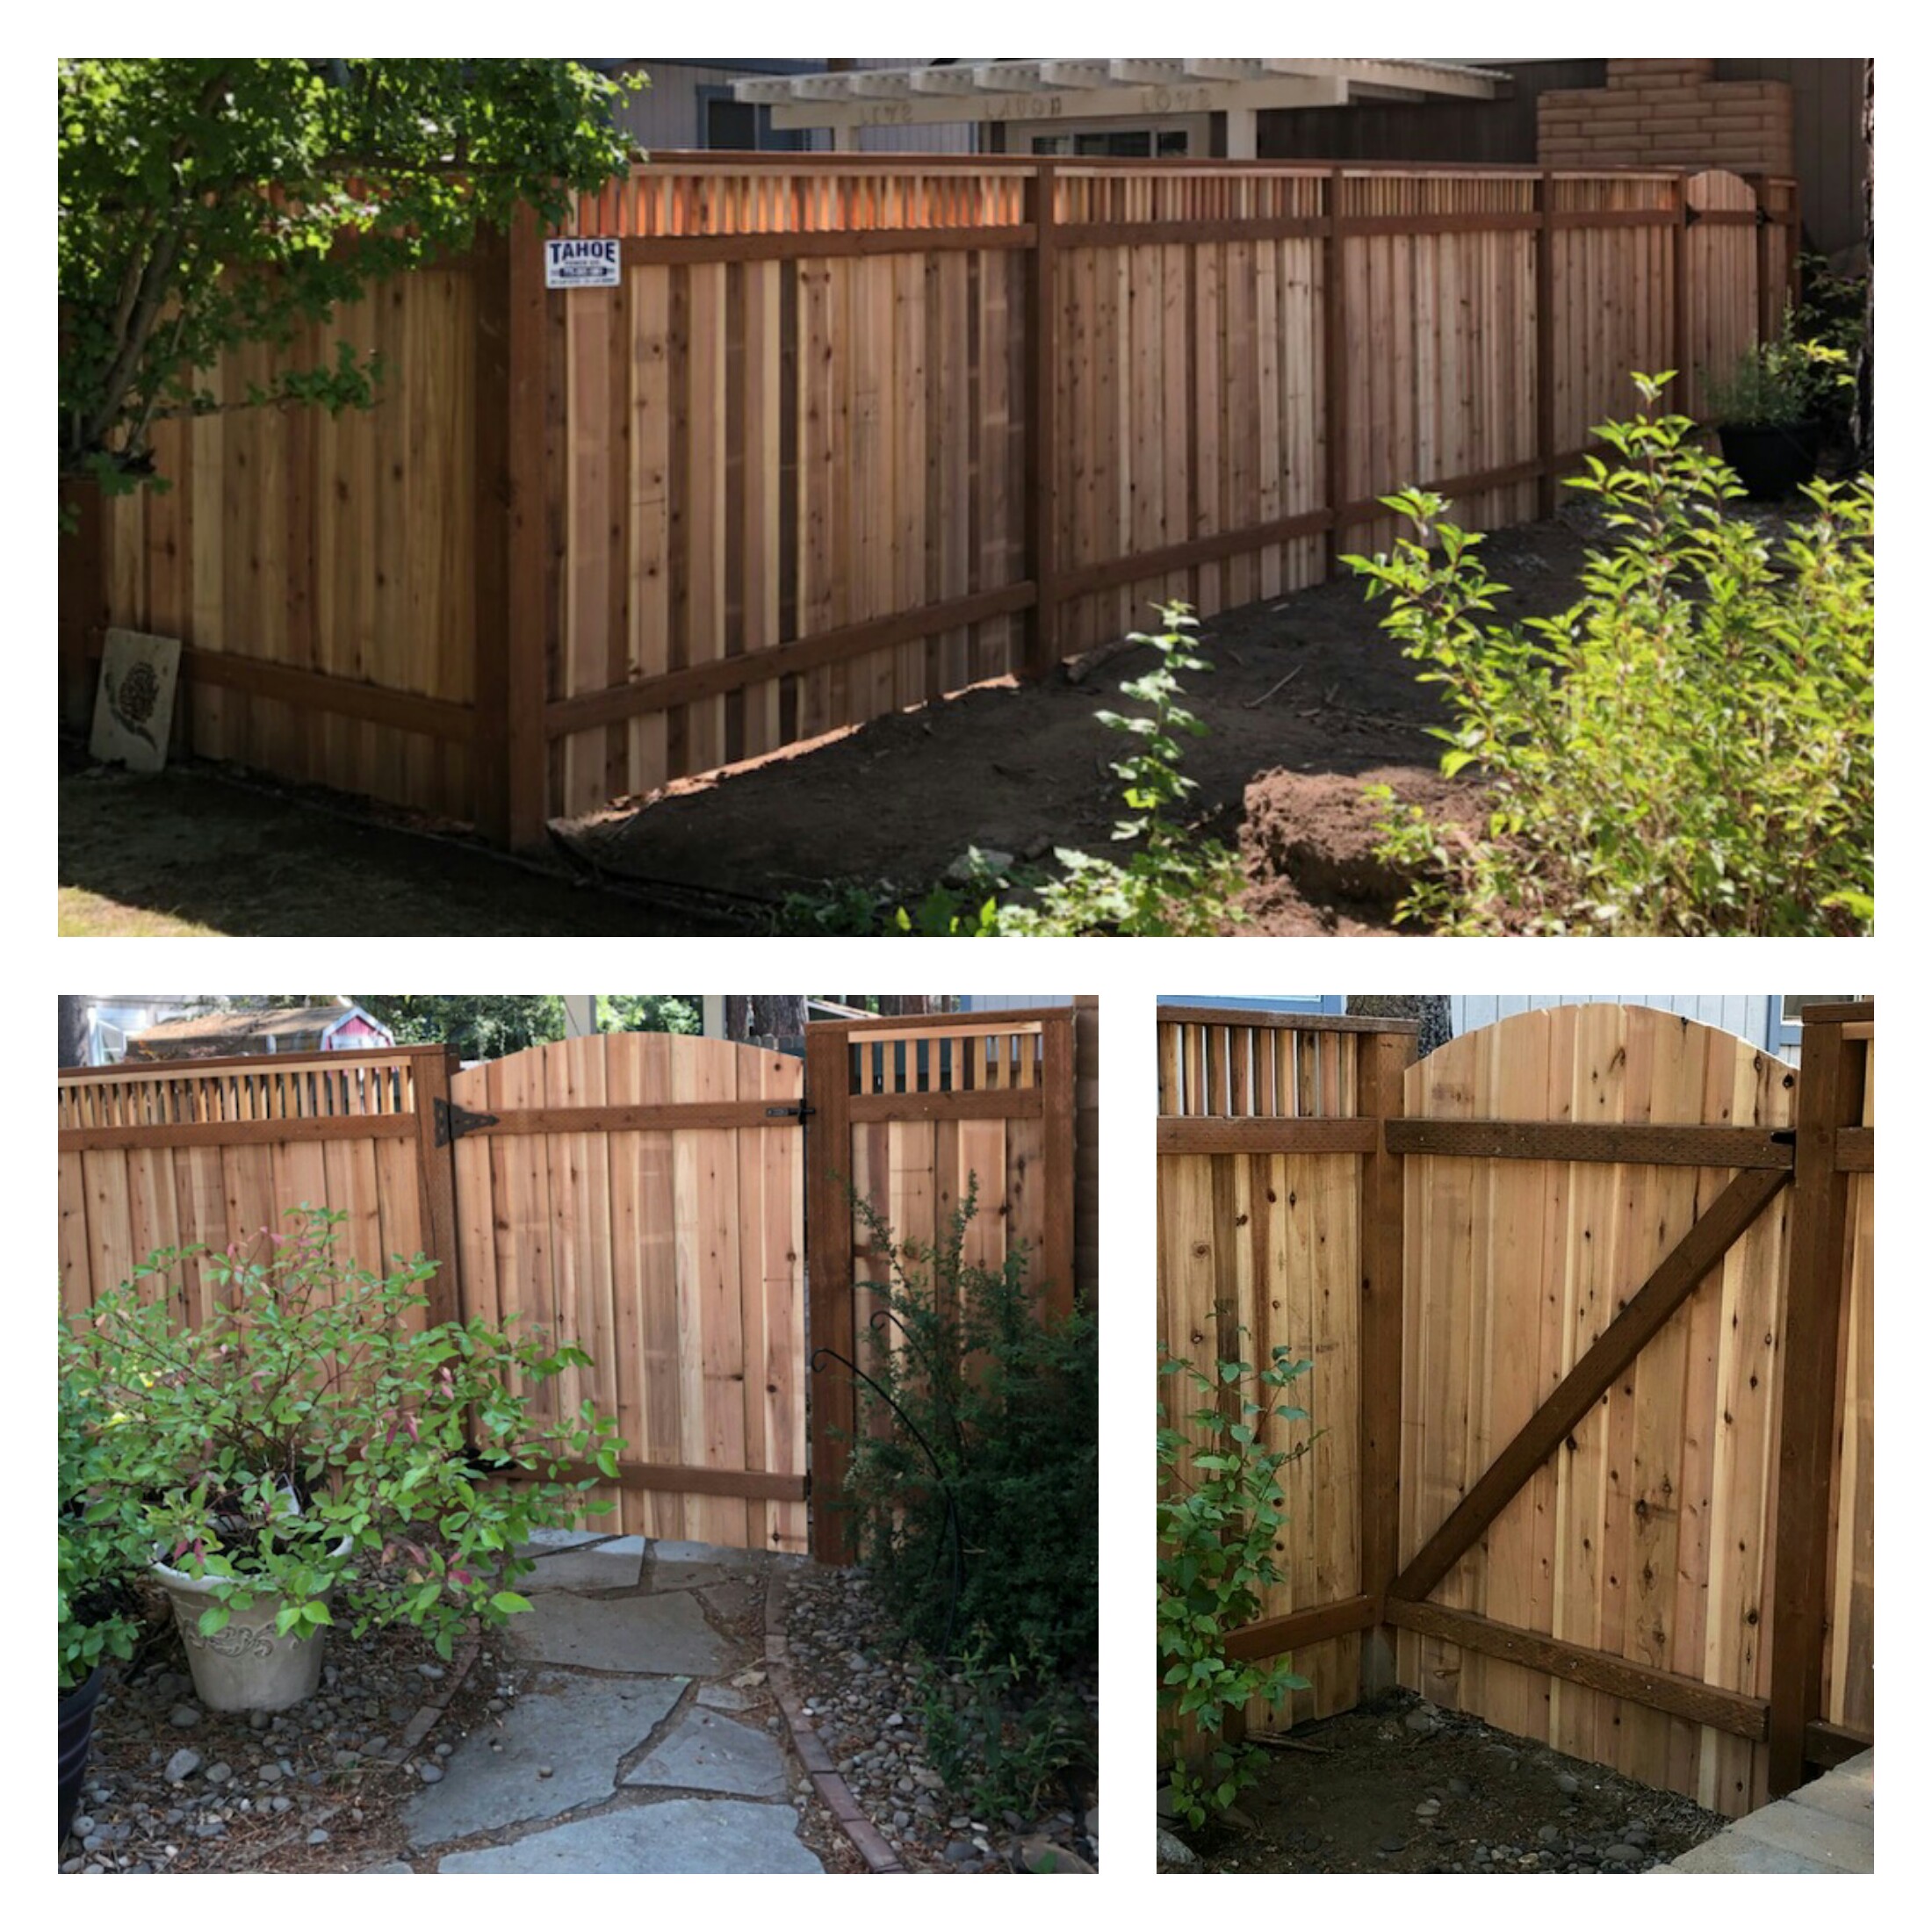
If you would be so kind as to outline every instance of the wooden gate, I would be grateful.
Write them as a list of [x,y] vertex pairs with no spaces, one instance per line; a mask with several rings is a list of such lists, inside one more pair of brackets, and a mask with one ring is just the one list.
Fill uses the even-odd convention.
[[801,1061],[724,1041],[638,1033],[567,1040],[468,1070],[451,1081],[458,1248],[465,1311],[490,1319],[515,1310],[580,1342],[595,1366],[559,1378],[559,1396],[569,1407],[588,1395],[617,1417],[627,1447],[607,1525],[645,1535],[801,1554],[806,1546]]
[[1287,1582],[1231,1647],[1250,1656],[1289,1651],[1315,1684],[1289,1715],[1344,1708],[1382,1676],[1391,1630],[1399,1681],[1433,1700],[1738,1815],[1871,1740],[1872,1727],[1872,1008],[1807,1007],[1801,1073],[1732,1035],[1652,1009],[1591,1006],[1527,1013],[1458,1040],[1370,1094],[1359,1049],[1353,1081],[1308,1019],[1162,1008],[1162,1338],[1177,1354],[1247,1357],[1280,1339],[1312,1359],[1310,1406],[1330,1446],[1292,1468]]

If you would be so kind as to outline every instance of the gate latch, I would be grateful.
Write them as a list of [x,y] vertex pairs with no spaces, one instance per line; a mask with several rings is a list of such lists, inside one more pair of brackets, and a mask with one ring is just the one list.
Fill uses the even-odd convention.
[[441,1148],[472,1131],[498,1124],[498,1115],[473,1111],[438,1097],[433,1102],[435,1145]]
[[817,1114],[818,1110],[806,1102],[801,1102],[795,1105],[771,1107],[765,1110],[766,1115],[770,1118],[794,1117],[803,1121]]

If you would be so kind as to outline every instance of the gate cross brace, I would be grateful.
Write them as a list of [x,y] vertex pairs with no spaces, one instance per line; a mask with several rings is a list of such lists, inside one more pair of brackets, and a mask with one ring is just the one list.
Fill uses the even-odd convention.
[[1460,1503],[1388,1588],[1390,1597],[1420,1602],[1442,1580],[1582,1418],[1791,1179],[1789,1169],[1751,1169],[1740,1171],[1659,1265],[1597,1340],[1465,1495]]

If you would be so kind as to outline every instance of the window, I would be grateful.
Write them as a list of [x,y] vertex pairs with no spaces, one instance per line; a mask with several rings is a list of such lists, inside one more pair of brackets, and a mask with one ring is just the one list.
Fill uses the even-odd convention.
[[1187,134],[1185,129],[1157,130],[1140,129],[1038,135],[1032,138],[1032,151],[1037,155],[1107,158],[1146,158],[1187,155]]

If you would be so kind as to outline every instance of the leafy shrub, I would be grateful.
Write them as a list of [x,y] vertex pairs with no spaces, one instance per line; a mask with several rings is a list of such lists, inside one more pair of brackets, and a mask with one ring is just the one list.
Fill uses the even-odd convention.
[[926,1661],[919,1675],[925,1754],[948,1789],[965,1799],[977,1817],[1012,1810],[1029,1811],[1070,1768],[1094,1766],[1094,1740],[1090,1713],[1075,1687],[1052,1676],[1036,1654],[1024,1660],[992,1652],[982,1630],[969,1642],[955,1669]]
[[[1257,1698],[1272,1704],[1308,1683],[1280,1659],[1235,1660],[1226,1654],[1227,1637],[1262,1612],[1262,1590],[1283,1579],[1272,1553],[1286,1517],[1279,1471],[1309,1451],[1312,1437],[1281,1450],[1265,1444],[1270,1421],[1305,1423],[1308,1412],[1274,1399],[1312,1366],[1280,1345],[1259,1370],[1244,1360],[1220,1361],[1211,1375],[1184,1359],[1162,1356],[1160,1374],[1182,1378],[1201,1403],[1180,1418],[1170,1416],[1164,1398],[1157,1436],[1157,1624],[1162,1754],[1177,1810],[1196,1827],[1228,1808],[1256,1779],[1264,1752],[1228,1734]],[[1222,1407],[1228,1390],[1239,1391],[1234,1414]]]
[[[336,1254],[340,1214],[302,1208],[262,1261],[196,1249],[160,1251],[83,1318],[62,1323],[61,1381],[88,1413],[90,1510],[141,1524],[141,1540],[172,1566],[215,1586],[200,1627],[212,1635],[229,1621],[231,1602],[263,1593],[285,1596],[281,1631],[331,1625],[330,1590],[347,1609],[354,1633],[403,1621],[423,1628],[445,1658],[471,1618],[495,1624],[530,1604],[507,1585],[532,1567],[514,1553],[534,1532],[607,1507],[583,1496],[596,1478],[567,1479],[566,1462],[581,1461],[616,1476],[615,1424],[586,1403],[575,1416],[553,1424],[536,1412],[544,1386],[567,1369],[589,1366],[581,1350],[475,1321],[423,1327],[422,1284],[436,1268],[422,1257],[381,1279]],[[186,1257],[198,1254],[217,1303],[202,1325],[178,1327],[165,1288]]]
[[152,1561],[137,1501],[109,1486],[111,1414],[102,1409],[89,1391],[62,1373],[58,1385],[57,1415],[59,1683],[62,1692],[80,1685],[102,1663],[132,1656],[142,1621],[129,1584]]
[[1740,491],[1729,470],[1694,443],[1689,420],[1652,411],[1667,378],[1636,378],[1646,407],[1634,421],[1597,428],[1614,454],[1570,486],[1601,499],[1617,541],[1588,555],[1580,601],[1561,615],[1507,627],[1482,621],[1498,589],[1475,555],[1481,538],[1445,522],[1442,498],[1414,490],[1384,500],[1413,526],[1390,555],[1345,559],[1393,609],[1381,623],[1443,687],[1456,715],[1441,769],[1480,775],[1488,795],[1487,823],[1473,834],[1411,808],[1385,817],[1381,855],[1407,867],[1417,882],[1397,916],[1452,934],[1843,935],[1868,929],[1873,917],[1873,480],[1807,488],[1814,514],[1776,547],[1757,523],[1727,513]]
[[1021,1660],[1031,1679],[1092,1660],[1098,1636],[1098,1359],[1096,1321],[1084,1309],[1058,1319],[1038,1307],[1027,1278],[1029,1256],[1017,1244],[995,1270],[968,1262],[963,1243],[978,1206],[977,1178],[934,1246],[898,1242],[869,1201],[855,1204],[890,1266],[881,1315],[869,1333],[857,1433],[845,1486],[862,1560],[869,1568],[882,1605],[899,1630],[935,1659],[958,1659],[969,1641],[986,1655]]

